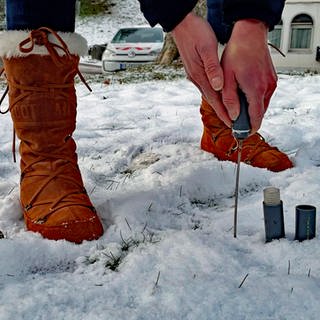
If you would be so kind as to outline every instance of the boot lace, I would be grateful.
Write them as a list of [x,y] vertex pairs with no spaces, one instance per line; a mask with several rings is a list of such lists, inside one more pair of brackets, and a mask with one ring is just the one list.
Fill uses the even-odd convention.
[[[33,195],[29,201],[24,207],[25,211],[28,211],[33,208],[37,206],[50,205],[49,212],[44,213],[44,215],[36,218],[33,222],[40,224],[45,223],[50,215],[59,210],[66,207],[75,205],[74,200],[68,198],[73,195],[87,195],[86,191],[82,184],[76,179],[64,174],[66,167],[70,164],[77,167],[77,164],[71,159],[67,159],[64,155],[64,162],[59,169],[55,171],[48,175],[48,172],[44,172],[42,173],[38,171],[35,173],[29,172],[27,177],[43,177],[42,182]],[[52,201],[37,201],[37,198],[50,182],[58,178],[60,178],[69,181],[74,185],[75,185],[78,191],[74,189],[61,195]],[[24,169],[21,175],[21,181],[32,166],[40,162],[45,161],[49,158],[51,159],[56,158],[57,160],[61,160],[61,155],[57,154],[53,155],[49,154],[45,156],[42,152],[38,154],[39,157],[34,161],[28,164]],[[93,206],[82,203],[77,202],[77,206],[81,205],[90,209],[94,212],[97,212]],[[34,155],[36,153],[33,151]]]
[[[264,152],[277,151],[278,151],[278,148],[276,147],[271,146],[265,142],[265,140],[261,134],[257,133],[254,134],[260,139],[257,143],[257,141],[250,142],[250,140],[245,140],[242,147],[243,153],[241,154],[246,154],[246,156],[243,160],[242,158],[241,161],[249,165],[253,163],[255,158],[257,157]],[[226,154],[227,156],[231,156],[234,152],[238,151],[238,142],[235,138],[234,142],[229,149]],[[276,154],[275,152],[274,155]]]
[[[271,146],[265,142],[265,139],[258,133],[255,134],[260,138],[260,141],[257,143],[249,143],[245,144],[244,142],[243,149],[244,149],[248,148],[250,151],[247,155],[245,159],[242,161],[249,165],[252,164],[255,158],[264,152],[277,151],[278,151],[278,148],[276,147]],[[276,153],[272,153],[275,155],[276,155]]]
[[[267,144],[264,138],[259,133],[255,133],[256,136],[259,137],[259,141],[254,140],[252,143],[250,140],[245,140],[242,148],[243,150],[243,154],[247,154],[246,155],[245,159],[240,160],[250,165],[254,160],[257,157],[262,153],[268,151],[278,151],[277,147],[273,147]],[[220,127],[215,127],[214,130],[211,129],[210,131],[214,131],[211,136],[212,136],[213,143],[217,143],[218,139],[222,139],[226,137],[230,137],[231,133],[231,129],[224,125]],[[233,142],[225,153],[227,157],[231,157],[233,153],[238,151],[238,141],[234,138]]]

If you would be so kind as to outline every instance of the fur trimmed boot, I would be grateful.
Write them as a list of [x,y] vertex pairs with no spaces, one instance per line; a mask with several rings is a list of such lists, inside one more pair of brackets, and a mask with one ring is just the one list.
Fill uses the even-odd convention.
[[[204,126],[203,135],[201,141],[201,149],[211,153],[216,156],[220,160],[226,160],[236,162],[238,157],[237,143],[232,135],[232,131],[218,117],[215,112],[205,99],[203,97],[200,109]],[[244,140],[242,150],[241,161],[254,167],[264,168],[276,172],[285,170],[294,167],[288,156],[276,148],[269,145],[260,134],[257,133]]]
[[8,31],[0,34],[0,55],[3,59],[6,78],[8,82],[10,111],[16,134],[20,140],[21,170],[20,198],[27,230],[38,232],[45,238],[57,240],[62,239],[77,243],[87,240],[98,239],[103,233],[103,227],[91,202],[85,190],[77,162],[76,145],[72,137],[75,128],[76,118],[76,97],[74,85],[74,78],[78,72],[79,55],[86,53],[86,40],[76,33],[57,33],[47,28],[40,28],[31,32],[17,31]]

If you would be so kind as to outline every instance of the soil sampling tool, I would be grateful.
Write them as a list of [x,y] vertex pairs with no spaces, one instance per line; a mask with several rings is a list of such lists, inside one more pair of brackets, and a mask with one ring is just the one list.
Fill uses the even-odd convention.
[[236,175],[235,193],[234,216],[234,238],[238,237],[237,236],[237,220],[238,206],[239,184],[241,156],[243,141],[249,136],[251,129],[250,120],[248,110],[248,102],[245,95],[241,89],[238,89],[238,93],[240,104],[240,113],[237,119],[233,122],[232,127],[232,133],[238,144],[237,148],[238,150],[237,166]]
[[264,196],[263,206],[265,230],[266,242],[270,242],[274,239],[279,239],[285,237],[284,219],[283,210],[283,204],[280,198],[280,189],[273,187],[268,187],[263,190]]

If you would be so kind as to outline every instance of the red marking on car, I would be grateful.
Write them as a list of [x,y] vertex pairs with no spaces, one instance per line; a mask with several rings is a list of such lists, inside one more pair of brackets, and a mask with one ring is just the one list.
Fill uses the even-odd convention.
[[140,47],[116,47],[116,50],[121,50],[126,51],[131,49],[135,49],[139,51],[144,50],[149,50],[152,48],[150,47],[144,47],[146,48]]

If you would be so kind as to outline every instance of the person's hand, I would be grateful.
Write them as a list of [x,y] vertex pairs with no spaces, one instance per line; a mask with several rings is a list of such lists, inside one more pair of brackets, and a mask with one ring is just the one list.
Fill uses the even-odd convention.
[[238,85],[244,92],[249,104],[249,114],[253,133],[257,131],[261,125],[262,120],[277,84],[277,77],[270,55],[267,43],[267,36],[268,28],[262,21],[247,19],[249,20],[240,20],[235,23],[230,40],[229,40],[223,53],[221,63],[224,73],[224,87],[222,93],[222,100],[228,111],[230,118],[235,121],[239,114],[239,101],[237,91]]
[[222,102],[220,90],[223,88],[223,72],[220,65],[218,54],[218,43],[214,32],[207,21],[193,13],[189,13],[173,30],[172,33],[189,79],[196,85],[208,102],[214,109],[219,117],[229,126],[231,126],[231,120]]

